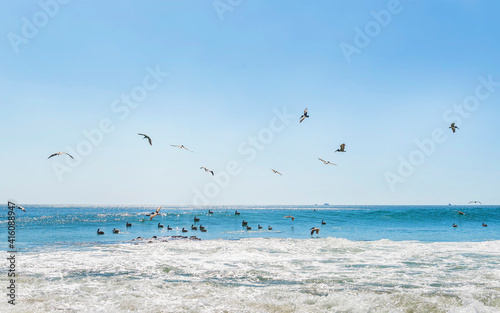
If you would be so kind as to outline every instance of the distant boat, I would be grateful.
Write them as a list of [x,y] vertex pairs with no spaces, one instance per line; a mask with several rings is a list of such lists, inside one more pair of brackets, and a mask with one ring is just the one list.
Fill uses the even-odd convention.
[[329,203],[324,203],[325,206],[329,205]]

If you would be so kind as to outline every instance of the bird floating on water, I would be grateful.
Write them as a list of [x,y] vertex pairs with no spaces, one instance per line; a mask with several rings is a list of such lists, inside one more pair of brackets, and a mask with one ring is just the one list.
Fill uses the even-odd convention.
[[272,230],[272,227],[270,226],[268,226],[268,230]]
[[460,129],[456,126],[455,127],[455,123],[452,123],[450,127],[448,128],[452,129],[453,133],[455,133],[456,129]]
[[315,233],[313,232],[316,232],[316,234],[320,234],[319,233],[320,228],[313,227],[312,229],[311,227],[311,234],[310,232],[311,236]]
[[321,222],[322,225],[326,225],[326,221],[325,223],[323,219]]
[[292,220],[293,221],[294,221],[294,217],[290,215],[283,217],[286,218],[291,218]]
[[465,216],[464,212],[460,211],[455,211],[458,212],[459,215],[464,215]]
[[309,118],[309,115],[307,113],[307,108],[305,108],[304,113],[300,118],[299,124],[300,123],[306,118]]
[[126,225],[126,227],[130,227],[133,225],[131,223],[127,222]]
[[454,222],[452,226],[453,227],[458,227]]
[[198,228],[196,225],[195,227],[192,223],[191,228],[193,230],[197,230]]
[[167,230],[172,230],[172,229],[168,224],[167,226]]
[[317,158],[325,164],[325,165],[329,164],[333,165],[337,165],[336,164],[329,162],[331,161],[326,161],[320,158]]
[[338,149],[334,152],[346,152],[345,149],[345,143],[344,143],[340,145],[340,149]]
[[65,152],[59,152],[55,153],[49,156],[48,159],[50,159],[52,157],[65,154],[69,156],[73,159],[74,159],[71,155]]
[[236,215],[240,215],[240,211],[239,213],[236,209],[235,214]]
[[159,223],[158,222],[158,226],[157,224],[158,228],[162,228],[165,226],[163,225]]
[[194,222],[198,222],[201,220],[195,216],[194,218]]
[[243,226],[247,226],[248,222],[247,223],[244,219],[242,222],[242,226],[245,227]]
[[482,227],[487,227],[488,225],[483,222],[482,225]]
[[213,175],[211,176],[214,176],[214,172],[210,170],[205,167],[200,167],[200,169],[204,169],[206,173],[207,172],[209,172]]
[[171,145],[172,147],[176,147],[187,150],[187,151],[194,152],[190,150],[185,147],[186,146],[180,145]]
[[147,138],[151,146],[152,146],[152,141],[150,137],[148,135],[139,133],[137,134],[145,137],[142,138],[145,139]]
[[104,231],[101,231],[98,227],[97,234],[100,235],[104,235]]
[[116,234],[120,232],[120,230],[119,230],[115,228],[114,228],[112,232]]
[[182,232],[187,232],[189,231],[184,228],[182,228]]
[[279,172],[273,169],[272,170],[273,172],[282,176],[283,175]]

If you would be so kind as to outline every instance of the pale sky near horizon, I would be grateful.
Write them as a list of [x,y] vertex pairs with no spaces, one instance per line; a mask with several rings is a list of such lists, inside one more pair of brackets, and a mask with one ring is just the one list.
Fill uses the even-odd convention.
[[[0,13],[0,93],[2,146],[0,191],[5,204],[9,198],[24,204],[131,204],[191,205],[199,191],[209,205],[236,204],[464,204],[476,199],[485,204],[500,204],[500,130],[497,126],[500,115],[500,42],[497,35],[500,28],[500,3],[493,1],[314,1],[221,0],[217,1],[125,1],[31,0],[2,2]],[[74,152],[75,161],[66,156],[46,157],[58,151]],[[147,133],[153,140],[152,147],[136,133]],[[300,124],[299,117],[307,106],[310,117]],[[346,144],[346,153],[333,153],[342,142]],[[215,178],[200,169],[202,165],[216,172]],[[95,135],[101,123],[106,123],[102,137]],[[453,120],[459,128],[454,135],[448,127]],[[88,142],[85,132],[93,132],[95,143]],[[186,145],[193,153],[169,145]],[[324,165],[318,158],[328,160],[338,165]],[[283,176],[275,174],[270,169],[277,169]]]

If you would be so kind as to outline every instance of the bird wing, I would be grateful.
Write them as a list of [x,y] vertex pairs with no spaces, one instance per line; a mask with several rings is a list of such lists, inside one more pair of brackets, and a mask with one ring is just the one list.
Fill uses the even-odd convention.
[[304,115],[308,116],[307,115],[307,108],[305,108],[304,113]]
[[148,135],[147,138],[151,146],[152,146],[152,141],[150,137]]
[[318,159],[326,164],[327,162],[324,160],[320,158],[318,158]]
[[74,159],[71,155],[65,152],[63,153],[69,156],[73,159]]
[[161,208],[162,207],[159,207],[156,209],[156,213],[159,213]]
[[179,147],[180,149],[180,146],[178,145],[170,145],[173,147]]
[[299,122],[300,123],[305,119],[305,115],[302,115]]
[[25,212],[26,212],[25,208],[21,206],[18,206],[18,208]]
[[50,158],[55,156],[59,154],[57,153],[55,153],[51,155],[47,158],[50,159]]
[[188,151],[192,152],[194,152],[190,150],[183,146],[180,147]]
[[328,164],[329,164],[337,166],[337,164],[332,163],[328,161],[327,165]]
[[345,144],[341,144],[340,147],[343,152],[345,148]]
[[455,127],[455,123],[452,123],[451,126],[453,129]]
[[212,171],[210,171],[212,175],[213,176],[214,176],[214,172]]
[[314,227],[311,231],[311,235],[313,235],[315,231]]

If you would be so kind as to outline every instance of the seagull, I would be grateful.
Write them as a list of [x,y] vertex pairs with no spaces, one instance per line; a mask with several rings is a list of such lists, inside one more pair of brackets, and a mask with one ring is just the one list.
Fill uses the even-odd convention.
[[338,149],[334,152],[346,152],[345,149],[345,143],[344,143],[340,145],[340,149]]
[[469,204],[476,203],[483,204],[479,201],[470,201]]
[[273,172],[282,176],[283,175],[279,172],[273,169],[272,170]]
[[318,233],[319,235],[319,232],[320,228],[313,227],[312,229],[311,227],[311,237],[314,233],[315,231],[317,235]]
[[307,113],[307,107],[304,111],[304,113],[300,118],[300,122],[298,123],[301,123],[304,119],[309,117],[309,115]]
[[186,146],[180,145],[172,145],[170,146],[176,147],[187,150],[187,151],[194,152],[190,150],[185,147]]
[[48,159],[57,155],[61,155],[65,154],[69,156],[73,159],[74,159],[71,155],[65,152],[57,152],[59,153],[55,153],[49,156]]
[[283,217],[286,218],[291,218],[292,220],[293,221],[294,221],[294,217],[290,215]]
[[455,127],[455,123],[452,123],[450,127],[448,128],[451,128],[453,132],[454,134],[456,130],[456,129],[460,129],[456,126]]
[[320,158],[317,158],[325,164],[325,165],[329,164],[333,165],[337,165],[336,164],[329,162],[331,161],[326,161]]
[[161,208],[162,207],[158,207],[155,212],[153,212],[150,216],[150,220],[151,220],[158,215]]
[[204,169],[206,173],[207,172],[209,172],[213,175],[211,176],[214,176],[214,172],[210,170],[205,167],[200,167],[200,169]]
[[137,134],[145,137],[142,138],[145,139],[147,138],[151,146],[152,146],[152,142],[151,138],[147,135],[139,133]]

